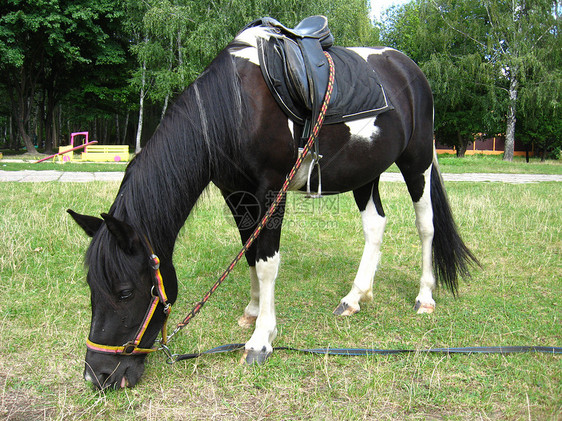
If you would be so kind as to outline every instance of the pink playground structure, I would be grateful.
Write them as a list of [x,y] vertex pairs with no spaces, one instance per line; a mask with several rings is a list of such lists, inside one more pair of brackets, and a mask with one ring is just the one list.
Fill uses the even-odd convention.
[[[76,132],[71,134],[71,138],[70,145],[59,147],[59,152],[37,161],[36,163],[45,161],[52,158],[54,160],[59,159],[63,163],[78,159],[81,161],[108,162],[121,162],[128,161],[130,156],[128,145],[95,145],[98,141],[89,141],[89,132]],[[75,138],[78,136],[85,136],[85,141],[82,145],[75,146]],[[75,157],[73,152],[79,149],[84,149],[79,158]]]
[[[59,147],[59,152],[57,153],[41,159],[34,163],[39,163],[62,155],[62,162],[67,162],[71,160],[71,155],[66,155],[70,153],[73,154],[73,151],[78,150],[83,148],[86,152],[86,147],[90,145],[96,144],[99,142],[95,141],[89,142],[89,132],[76,132],[71,134],[71,141],[69,146],[63,147]],[[74,146],[74,138],[81,135],[85,135],[85,141],[82,145]]]
[[81,135],[85,136],[85,140],[84,144],[87,144],[89,139],[89,132],[85,131],[87,132],[79,132],[71,133],[71,140],[70,144],[73,148],[74,146],[74,138]]

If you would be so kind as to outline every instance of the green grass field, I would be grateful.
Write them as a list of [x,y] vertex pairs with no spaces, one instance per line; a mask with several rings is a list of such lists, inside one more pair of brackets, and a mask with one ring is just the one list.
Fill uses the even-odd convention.
[[[68,208],[95,215],[110,208],[118,183],[0,183],[0,274],[2,290],[0,297],[0,418],[19,420],[40,419],[200,420],[204,419],[341,420],[386,419],[509,419],[558,420],[562,418],[562,359],[558,356],[533,354],[506,355],[429,355],[422,353],[398,356],[326,357],[277,352],[262,366],[240,366],[238,353],[210,356],[169,366],[163,354],[149,355],[145,375],[135,389],[95,393],[82,378],[86,338],[90,323],[89,293],[82,261],[89,240],[64,211]],[[561,184],[553,183],[514,185],[495,183],[450,183],[445,184],[463,238],[484,265],[469,281],[461,282],[458,299],[443,289],[436,292],[437,309],[433,315],[416,315],[413,309],[420,273],[420,248],[411,204],[404,183],[382,183],[381,194],[388,218],[381,264],[375,279],[374,302],[363,305],[360,313],[350,318],[336,318],[331,312],[350,287],[364,247],[360,219],[350,193],[309,203],[301,196],[290,194],[281,248],[282,262],[276,290],[279,334],[275,344],[298,347],[353,347],[408,348],[517,345],[562,346],[562,233]],[[186,224],[176,246],[175,261],[180,281],[180,296],[171,319],[178,322],[211,285],[240,248],[237,232],[216,189],[209,189]],[[251,334],[236,324],[248,300],[249,285],[246,266],[241,262],[203,310],[172,344],[173,352],[191,352],[233,342],[244,342]]]
[[[539,174],[562,174],[562,162],[558,160],[548,160],[541,162],[539,158],[531,158],[530,162],[526,163],[524,157],[515,157],[513,162],[502,161],[501,156],[477,155],[467,156],[461,159],[457,158],[453,155],[439,155],[441,171],[451,173],[479,172],[486,173],[516,173]],[[15,157],[26,161],[23,162],[11,162],[12,156],[7,156],[7,160],[0,160],[0,170],[14,171],[19,170],[38,170],[81,171],[124,171],[127,164],[103,163],[73,162],[61,164],[50,161],[35,164],[36,156],[32,159],[27,156],[23,155]],[[398,168],[394,165],[387,171],[398,172]]]

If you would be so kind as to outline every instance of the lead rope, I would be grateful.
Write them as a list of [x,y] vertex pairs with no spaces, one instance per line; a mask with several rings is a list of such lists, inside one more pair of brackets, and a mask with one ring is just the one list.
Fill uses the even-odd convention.
[[171,339],[191,321],[200,311],[205,304],[226,278],[251,246],[273,213],[277,208],[287,191],[290,183],[301,166],[304,159],[310,151],[318,135],[323,123],[331,97],[334,85],[335,78],[334,74],[335,72],[333,60],[328,52],[324,51],[329,64],[329,78],[327,87],[321,109],[314,127],[308,140],[300,155],[288,175],[281,189],[278,193],[275,199],[254,231],[248,239],[238,254],[232,261],[228,267],[205,295],[202,300],[197,303],[184,319],[182,322],[178,323],[175,329],[167,338],[163,337],[161,341],[161,348],[172,361],[174,358],[167,346]]

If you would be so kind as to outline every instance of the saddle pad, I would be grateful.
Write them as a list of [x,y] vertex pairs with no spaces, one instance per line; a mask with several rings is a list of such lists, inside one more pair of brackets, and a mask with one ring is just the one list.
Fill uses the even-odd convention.
[[[366,61],[358,54],[342,47],[332,47],[327,50],[332,56],[335,67],[335,81],[334,89],[325,119],[324,124],[334,124],[378,115],[394,108],[387,97],[376,73]],[[288,85],[288,78],[282,50],[278,44],[279,40],[272,37],[268,40],[258,43],[260,65],[264,78],[277,102],[289,118],[297,123],[302,125],[306,119],[310,117],[310,112],[290,95],[294,88]]]

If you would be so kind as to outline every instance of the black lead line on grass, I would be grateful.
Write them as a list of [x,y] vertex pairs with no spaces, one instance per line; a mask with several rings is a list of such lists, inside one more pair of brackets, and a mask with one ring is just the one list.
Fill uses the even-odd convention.
[[[293,351],[303,353],[321,355],[348,356],[389,355],[419,353],[460,354],[501,354],[528,353],[532,352],[550,354],[562,354],[562,347],[538,346],[492,346],[490,347],[466,347],[444,348],[416,349],[385,349],[363,348],[318,348],[302,349],[290,347],[274,347],[274,351]],[[197,358],[206,355],[231,352],[244,349],[245,344],[241,343],[233,343],[219,346],[199,353],[172,354],[167,346],[162,346],[161,348],[168,358],[166,363],[171,364],[179,361]]]

